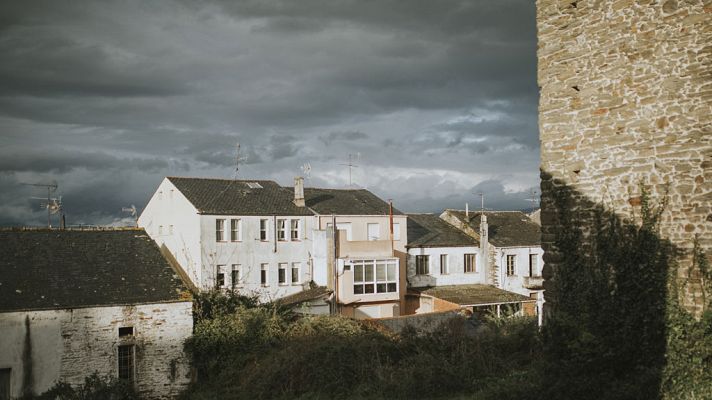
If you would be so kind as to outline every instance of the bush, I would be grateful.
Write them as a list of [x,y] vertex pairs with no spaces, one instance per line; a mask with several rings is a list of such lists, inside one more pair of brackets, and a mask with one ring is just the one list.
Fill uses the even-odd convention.
[[95,373],[85,378],[84,384],[75,388],[65,382],[60,382],[44,393],[38,396],[23,397],[24,400],[137,400],[139,397],[131,385],[127,382],[110,377],[102,377]]

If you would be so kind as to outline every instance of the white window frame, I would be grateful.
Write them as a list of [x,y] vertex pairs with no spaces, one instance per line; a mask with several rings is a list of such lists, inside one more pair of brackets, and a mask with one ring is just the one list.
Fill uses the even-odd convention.
[[278,285],[283,286],[287,285],[289,284],[288,279],[287,272],[289,265],[288,263],[278,263]]
[[506,254],[506,275],[509,276],[515,276],[517,275],[516,270],[517,259],[517,255],[512,254],[508,254],[507,256]]
[[293,241],[297,241],[301,240],[301,220],[299,219],[291,219],[290,222],[290,239]]
[[429,275],[430,271],[430,255],[415,255],[415,263],[416,275]]
[[441,254],[439,258],[440,260],[440,274],[443,275],[447,275],[450,273],[449,266],[449,259],[448,254]]
[[287,241],[288,239],[288,232],[287,219],[277,219],[277,228],[278,238],[277,236],[278,241]]
[[238,242],[242,241],[242,220],[238,218],[231,218],[230,221],[230,241],[234,242]]
[[230,277],[231,281],[231,285],[233,289],[242,286],[243,283],[242,268],[241,264],[232,264],[231,276]]
[[265,287],[269,286],[269,264],[265,263],[264,263],[260,265],[260,282],[261,286]]
[[[293,262],[292,264],[290,277],[292,285],[297,285],[301,284],[301,263],[299,262]],[[296,280],[294,279],[295,277],[295,270],[296,272]]]
[[533,277],[537,277],[541,275],[538,270],[539,270],[539,263],[538,254],[534,253],[530,253],[529,256],[529,276]]
[[[477,254],[475,253],[465,253],[463,259],[463,269],[464,273],[476,273],[478,272],[477,265]],[[472,260],[471,265],[471,270],[468,270],[468,266],[469,262],[467,262],[471,259]]]
[[[399,289],[398,274],[398,259],[362,259],[360,260],[347,260],[346,265],[350,267],[354,277],[354,295],[363,296],[374,294],[398,293]],[[367,278],[367,270],[371,268],[371,279]],[[379,266],[383,266],[382,275],[379,271]],[[361,273],[359,277],[359,266]]]
[[394,221],[393,226],[393,240],[396,241],[400,241],[400,223],[395,223]]
[[[221,289],[223,289],[227,287],[226,275],[227,269],[227,265],[221,264],[220,264],[216,266],[216,272],[215,287]],[[222,283],[220,283],[220,277],[222,274]]]
[[260,235],[259,240],[261,241],[268,242],[269,240],[269,219],[260,219]]
[[217,219],[216,218],[215,223],[216,242],[224,242],[226,241],[225,232],[225,219]]
[[[378,223],[367,223],[367,240],[370,241],[375,241],[380,240],[380,224]],[[375,235],[372,233],[371,228],[375,226]]]

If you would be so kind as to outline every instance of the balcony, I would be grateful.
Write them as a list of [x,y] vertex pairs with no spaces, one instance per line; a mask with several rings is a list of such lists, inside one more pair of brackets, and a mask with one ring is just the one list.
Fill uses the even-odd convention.
[[393,253],[390,240],[358,241],[348,241],[346,234],[338,234],[338,258],[376,258],[391,257]]
[[526,289],[538,290],[543,289],[543,277],[539,276],[529,276],[527,277],[523,277],[523,287],[528,288]]

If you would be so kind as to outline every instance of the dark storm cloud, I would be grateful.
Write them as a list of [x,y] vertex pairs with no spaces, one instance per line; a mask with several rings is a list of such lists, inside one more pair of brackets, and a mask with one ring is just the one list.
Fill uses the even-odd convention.
[[[141,207],[164,175],[235,176],[236,143],[241,145],[240,177],[274,179],[289,185],[304,163],[312,164],[312,184],[339,187],[347,184],[347,154],[361,154],[354,176],[356,182],[386,197],[401,198],[401,208],[438,208],[448,200],[461,202],[478,182],[500,182],[486,189],[505,200],[538,182],[534,3],[526,0],[473,1],[469,0],[418,1],[290,0],[206,1],[161,0],[152,2],[135,1],[119,2],[0,2],[0,179],[4,184],[0,224],[42,223],[42,213],[26,203],[27,188],[18,182],[57,180],[75,222],[111,223],[121,217],[120,208],[136,202]],[[502,200],[502,208],[521,204]]]

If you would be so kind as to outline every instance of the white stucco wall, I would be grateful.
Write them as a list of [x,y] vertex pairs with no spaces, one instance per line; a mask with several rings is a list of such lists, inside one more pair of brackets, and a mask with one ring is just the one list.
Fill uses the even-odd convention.
[[[309,265],[313,239],[312,234],[313,216],[259,216],[201,215],[200,220],[202,264],[202,281],[200,287],[206,289],[215,287],[218,265],[224,265],[230,269],[233,265],[240,265],[242,269],[242,284],[236,287],[246,294],[258,294],[264,302],[302,291],[311,278]],[[299,240],[291,241],[289,228],[285,241],[278,241],[275,232],[275,220],[286,219],[288,227],[291,220],[299,220],[301,225]],[[240,219],[242,228],[241,241],[232,242],[229,233],[231,219]],[[226,233],[226,242],[216,242],[216,219],[225,219]],[[287,283],[283,285],[278,284],[278,267],[280,263],[287,263]],[[269,228],[266,242],[260,240],[260,219],[267,219]],[[291,270],[293,263],[300,263],[300,282],[291,282]],[[261,286],[261,264],[268,264],[268,286]],[[230,277],[226,275],[226,286],[231,287]]]
[[[407,266],[407,277],[409,286],[414,287],[440,286],[449,285],[472,284],[486,284],[486,279],[482,267],[482,262],[478,247],[470,246],[464,246],[462,247],[434,247],[412,248],[408,249]],[[416,275],[416,255],[428,255],[430,264],[429,269],[429,274],[425,275]],[[464,254],[476,254],[476,272],[470,273],[464,273]],[[449,274],[440,274],[440,256],[444,254],[448,256]]]
[[[510,247],[508,248],[496,248],[495,254],[496,266],[499,276],[500,287],[505,290],[528,296],[537,290],[528,289],[523,286],[524,282],[523,278],[529,276],[529,254],[536,254],[537,258],[537,267],[535,272],[535,276],[541,276],[541,272],[543,265],[543,261],[542,257],[543,251],[540,247]],[[507,259],[507,255],[516,255],[516,261],[515,274],[511,276],[507,276],[506,271]]]
[[149,201],[138,220],[138,225],[146,230],[149,236],[160,246],[164,243],[190,278],[194,285],[201,287],[201,282],[205,279],[202,275],[200,239],[200,216],[197,211],[182,193],[166,178],[161,183]]
[[[95,372],[104,375],[118,377],[117,349],[119,344],[135,344],[135,387],[145,398],[173,398],[189,384],[189,362],[183,351],[183,343],[192,333],[192,302],[174,302],[143,305],[0,313],[0,368],[11,368],[11,390],[13,396],[20,396],[22,392],[24,364],[27,360],[23,359],[27,331],[25,319],[29,317],[30,357],[32,368],[32,388],[35,394],[40,394],[60,380],[73,385],[83,384],[85,377]],[[134,327],[134,336],[119,338],[118,327]]]

